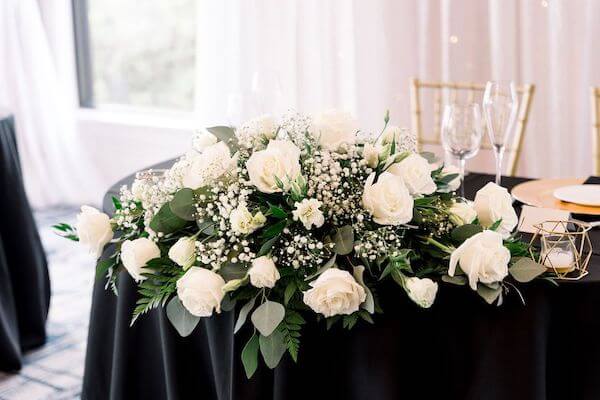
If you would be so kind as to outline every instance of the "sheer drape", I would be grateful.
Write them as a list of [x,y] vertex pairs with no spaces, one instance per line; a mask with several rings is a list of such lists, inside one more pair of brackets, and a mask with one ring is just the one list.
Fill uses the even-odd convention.
[[[354,1],[230,0],[219,2],[199,1],[198,20],[198,71],[197,80],[198,112],[209,122],[237,122],[253,114],[275,110],[283,103],[304,113],[327,107],[344,108],[356,114],[364,127],[375,129],[380,126],[384,109],[391,109],[393,123],[409,126],[408,79],[412,76],[435,80],[485,81],[489,79],[512,79],[521,83],[533,83],[537,86],[519,174],[534,176],[562,176],[585,175],[591,173],[589,97],[589,85],[600,85],[600,53],[596,51],[600,28],[600,2],[593,0],[520,1],[516,0],[397,0]],[[490,154],[482,153],[473,163],[474,167],[489,166]]]
[[67,100],[65,85],[59,79],[46,32],[43,25],[38,2],[34,0],[2,0],[0,4],[0,105],[14,113],[17,127],[17,137],[28,196],[33,206],[40,207],[63,203],[98,202],[98,198],[89,198],[94,194],[100,193],[94,168],[90,164],[76,133],[73,105]]

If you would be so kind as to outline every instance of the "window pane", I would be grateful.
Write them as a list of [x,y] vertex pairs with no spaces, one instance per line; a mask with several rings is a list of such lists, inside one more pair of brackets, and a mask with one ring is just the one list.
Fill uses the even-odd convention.
[[88,0],[88,14],[92,68],[93,99],[96,106],[109,104],[130,105],[141,107],[162,108],[185,110],[192,110],[194,97],[195,37],[195,0]]

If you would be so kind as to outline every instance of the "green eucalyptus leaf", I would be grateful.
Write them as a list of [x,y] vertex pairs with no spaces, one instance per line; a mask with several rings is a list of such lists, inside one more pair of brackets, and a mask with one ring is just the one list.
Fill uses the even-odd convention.
[[462,286],[467,284],[467,278],[463,276],[455,276],[443,275],[442,277],[442,281],[452,284]]
[[226,282],[232,281],[233,280],[244,279],[246,276],[248,268],[244,264],[227,262],[220,267],[219,273],[223,278]]
[[451,231],[451,236],[454,241],[458,243],[462,243],[469,238],[483,231],[483,229],[480,225],[470,224],[466,224],[457,227]]
[[526,257],[522,257],[517,260],[513,265],[513,266],[509,268],[509,272],[514,279],[519,282],[524,283],[529,282],[546,272],[547,268],[543,265],[536,262],[530,258]]
[[187,225],[188,221],[185,220],[179,217],[172,212],[168,202],[162,206],[158,212],[152,219],[150,223],[150,228],[156,232],[161,232],[166,234],[175,232],[183,228]]
[[201,318],[191,314],[183,305],[178,297],[176,296],[171,299],[166,308],[166,313],[169,320],[181,337],[185,337],[191,334]]
[[284,334],[277,329],[267,336],[261,335],[259,338],[260,351],[266,364],[270,369],[274,369],[279,363],[287,349]]
[[195,220],[194,216],[195,212],[195,205],[194,190],[187,188],[185,188],[180,190],[175,194],[173,198],[169,203],[170,208],[173,213],[180,218],[187,221],[191,221]]
[[252,377],[256,370],[258,366],[259,338],[255,333],[249,340],[244,347],[241,355],[242,361],[246,375],[248,379]]
[[238,318],[235,324],[234,329],[234,333],[237,333],[241,328],[244,324],[250,311],[251,311],[255,304],[256,298],[256,296],[255,296],[242,306],[239,313]]
[[478,284],[477,292],[488,304],[492,304],[498,299],[502,292],[502,288],[499,285],[495,287],[490,287],[486,285],[482,284]]
[[214,235],[216,232],[214,225],[215,227],[215,222],[211,220],[201,220],[203,221],[198,221],[197,225],[198,225],[199,232],[205,235],[210,236]]
[[206,129],[215,136],[221,141],[225,143],[229,148],[232,153],[236,152],[239,148],[234,128],[226,126],[216,126],[207,128]]
[[365,268],[364,266],[356,266],[352,268],[354,277],[358,283],[362,286],[366,293],[366,297],[365,301],[360,306],[369,313],[372,314],[374,313],[374,298],[372,293],[368,286],[364,282],[363,276]]
[[279,236],[274,236],[262,244],[262,245],[258,252],[257,257],[263,256],[268,254],[273,246],[276,242],[278,240]]
[[267,300],[262,304],[252,313],[251,318],[252,321],[257,330],[264,336],[270,336],[284,318],[285,314],[285,308],[279,303]]
[[334,243],[334,250],[337,254],[342,255],[350,254],[353,250],[354,244],[354,231],[351,225],[346,225],[337,229],[336,233],[333,235],[332,239]]

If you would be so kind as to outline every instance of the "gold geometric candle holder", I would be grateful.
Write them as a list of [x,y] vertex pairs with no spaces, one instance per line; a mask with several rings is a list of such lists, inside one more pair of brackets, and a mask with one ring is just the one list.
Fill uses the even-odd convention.
[[[571,221],[546,221],[534,226],[536,230],[536,232],[531,240],[529,248],[532,259],[536,260],[540,264],[545,265],[548,270],[554,272],[558,279],[569,280],[578,280],[588,274],[588,266],[592,253],[592,245],[588,233],[591,228],[588,224]],[[539,254],[535,254],[533,250],[535,243],[539,241]],[[570,225],[572,228],[568,229]]]

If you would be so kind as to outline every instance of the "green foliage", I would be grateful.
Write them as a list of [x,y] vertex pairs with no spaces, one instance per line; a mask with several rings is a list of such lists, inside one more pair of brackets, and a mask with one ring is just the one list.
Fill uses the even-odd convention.
[[243,364],[247,378],[251,378],[255,372],[258,366],[259,337],[255,333],[252,336],[243,348],[241,356]]
[[509,272],[512,277],[517,281],[522,283],[526,283],[531,281],[546,272],[546,267],[536,262],[530,258],[526,257],[521,257],[523,258],[518,258],[516,262],[509,268]]
[[111,199],[115,210],[120,210],[122,209],[122,205],[118,197],[112,196]]
[[79,238],[75,229],[75,228],[70,225],[66,223],[60,223],[52,226],[53,229],[55,229],[57,234],[69,240],[75,241],[79,241]]
[[194,190],[187,188],[183,188],[176,193],[173,198],[169,203],[170,209],[173,214],[182,219],[186,221],[191,221],[195,220],[194,215],[196,210],[195,201]]
[[232,153],[234,153],[239,150],[239,145],[235,134],[235,130],[231,127],[225,126],[215,126],[207,128],[207,130],[227,145]]
[[156,232],[161,232],[167,234],[175,232],[184,228],[189,222],[174,214],[172,211],[169,203],[167,203],[162,206],[158,212],[152,219],[150,223],[150,228]]
[[169,298],[176,290],[176,282],[184,273],[183,269],[168,259],[164,258],[156,258],[148,262],[146,266],[151,272],[144,274],[147,279],[138,284],[138,292],[140,296],[136,303],[131,323],[133,326],[138,317],[159,306],[164,306]]
[[344,255],[348,254],[352,252],[354,247],[354,231],[351,225],[346,225],[337,229],[335,233],[332,238],[335,246],[334,249],[335,252],[340,255]]
[[278,329],[282,332],[287,351],[296,363],[300,346],[300,341],[302,325],[306,323],[305,319],[296,311],[287,308],[285,317]]
[[191,314],[183,305],[178,297],[175,295],[167,305],[166,310],[167,317],[180,336],[185,337],[190,335],[198,323],[201,318]]
[[451,232],[451,236],[453,241],[458,244],[461,244],[469,238],[483,231],[483,229],[480,225],[470,224],[466,224],[457,227]]

